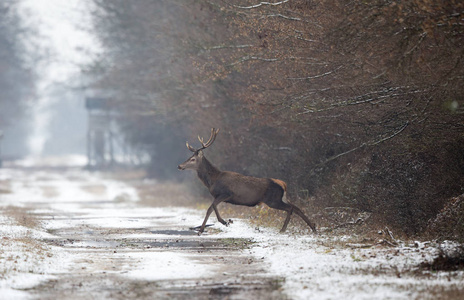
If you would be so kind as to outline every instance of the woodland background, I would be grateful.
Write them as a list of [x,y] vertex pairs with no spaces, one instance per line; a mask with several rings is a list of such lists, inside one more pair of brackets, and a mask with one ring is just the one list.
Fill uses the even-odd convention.
[[[149,173],[160,180],[185,180],[186,175],[177,171],[176,166],[191,154],[184,145],[186,139],[194,146],[197,134],[208,138],[211,126],[221,130],[215,143],[205,154],[219,168],[254,176],[280,178],[289,184],[289,199],[313,214],[328,207],[347,207],[372,214],[372,219],[411,236],[428,234],[434,237],[464,240],[464,40],[464,2],[455,0],[359,1],[324,0],[244,1],[198,0],[93,0],[96,33],[105,50],[92,64],[83,67],[83,74],[91,79],[90,87],[110,94],[112,109],[118,112],[118,123],[127,142],[150,156]],[[3,108],[8,93],[16,93],[19,99],[26,99],[28,82],[33,80],[17,61],[13,51],[3,47],[0,53],[0,105],[1,123],[14,115]],[[10,33],[5,22],[0,21],[0,41],[12,49],[18,33]],[[9,79],[25,81],[24,88],[16,90],[5,89]],[[18,114],[21,101],[9,108]]]

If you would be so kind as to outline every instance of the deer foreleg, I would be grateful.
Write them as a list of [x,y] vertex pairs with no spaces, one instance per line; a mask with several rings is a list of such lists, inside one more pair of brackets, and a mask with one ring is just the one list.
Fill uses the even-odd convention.
[[222,218],[220,215],[216,205],[212,205],[217,217],[218,221],[224,225],[227,226],[229,225],[229,222],[227,222],[223,219]]
[[215,211],[218,221],[227,226],[228,226],[229,223],[224,220],[220,215],[217,208],[217,205],[222,202],[229,200],[232,197],[228,197],[224,198],[217,198],[213,201],[212,205],[208,208],[207,213],[205,217],[204,221],[199,231],[199,235],[200,234],[203,232],[206,225],[206,223],[209,217],[213,210]]
[[199,230],[198,234],[199,236],[202,232],[203,233],[207,221],[214,208],[214,206],[213,208],[214,202],[208,209],[204,220]]

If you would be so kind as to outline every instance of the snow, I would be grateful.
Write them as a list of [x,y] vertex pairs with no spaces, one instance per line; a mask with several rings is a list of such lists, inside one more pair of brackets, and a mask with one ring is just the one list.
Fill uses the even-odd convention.
[[[159,280],[166,280],[192,278],[204,278],[212,275],[215,267],[201,264],[191,259],[189,254],[172,252],[139,252],[141,253],[121,254],[124,256],[129,256],[133,259],[138,259],[141,263],[136,270],[132,270],[126,273],[125,276],[138,279],[154,281]],[[162,273],[158,271],[162,269]]]
[[[437,247],[432,247],[430,242],[425,243],[417,242],[410,246],[401,245],[395,248],[352,249],[322,246],[321,241],[328,243],[335,238],[323,235],[316,236],[312,235],[307,236],[286,234],[278,234],[277,229],[254,229],[242,221],[234,221],[233,225],[227,228],[223,236],[227,237],[240,236],[254,240],[257,245],[248,251],[258,259],[264,259],[267,264],[269,274],[285,278],[284,288],[290,299],[413,299],[423,297],[423,289],[432,290],[439,286],[444,287],[463,287],[464,281],[464,271],[427,273],[421,276],[415,276],[408,271],[416,270],[421,262],[430,261],[439,254]],[[455,249],[459,244],[450,241],[446,241],[438,246],[442,248]],[[429,299],[434,299],[436,295],[432,295]]]
[[32,156],[16,161],[10,163],[9,165],[10,167],[14,166],[19,167],[84,167],[87,163],[87,159],[84,155],[73,154],[75,155],[57,156],[47,156],[49,157]]
[[[31,296],[26,290],[64,274],[79,270],[82,263],[89,259],[86,248],[104,249],[108,260],[108,266],[103,262],[87,268],[107,268],[107,272],[130,279],[151,281],[214,277],[219,270],[216,265],[207,265],[201,261],[201,255],[166,249],[131,251],[116,251],[111,241],[104,245],[91,239],[78,241],[66,248],[43,243],[42,239],[55,239],[54,230],[65,230],[69,228],[103,228],[109,231],[105,236],[108,240],[127,239],[156,240],[175,239],[177,234],[156,233],[156,228],[174,224],[180,229],[200,224],[206,211],[178,207],[164,208],[139,206],[137,191],[127,184],[106,178],[97,173],[89,173],[75,166],[62,171],[38,170],[31,172],[21,168],[55,166],[57,161],[51,158],[49,162],[42,160],[27,160],[0,170],[0,184],[7,182],[7,192],[0,194],[0,208],[18,207],[42,216],[38,226],[28,226],[10,214],[0,214],[0,294],[7,299],[26,299]],[[436,294],[430,292],[450,289],[463,291],[464,283],[464,272],[425,272],[418,269],[420,262],[430,261],[439,254],[439,247],[444,251],[454,251],[459,244],[448,241],[441,244],[417,241],[393,247],[378,246],[352,249],[344,246],[349,237],[322,235],[279,234],[276,228],[253,228],[244,220],[236,220],[228,227],[222,226],[211,216],[209,223],[213,223],[221,232],[211,231],[190,239],[203,240],[238,238],[254,241],[252,247],[242,250],[242,255],[261,263],[266,275],[282,278],[282,287],[289,299],[396,299],[435,298]],[[110,260],[128,262],[113,269]],[[67,160],[70,166],[79,165],[79,157]],[[148,228],[152,232],[138,232],[136,228]],[[120,233],[111,233],[111,229],[128,229]]]
[[6,299],[17,299],[28,298],[28,294],[20,291],[34,287],[44,281],[54,278],[51,274],[57,273],[66,257],[59,249],[55,250],[38,243],[34,240],[41,238],[49,237],[49,234],[22,226],[13,225],[12,219],[4,216],[0,219],[0,275],[0,295]]
[[[4,168],[0,174],[0,180],[11,180],[11,187],[14,193],[3,195],[1,200],[5,204],[13,204],[26,202],[31,203],[43,202],[53,198],[57,200],[53,208],[58,209],[69,210],[69,206],[76,202],[76,200],[92,202],[96,202],[96,196],[94,192],[85,190],[85,188],[97,188],[101,189],[101,200],[112,201],[138,201],[138,196],[136,190],[121,182],[116,181],[103,178],[97,173],[83,172],[82,168],[85,164],[86,160],[85,156],[75,155],[74,156],[58,157],[49,157],[45,159],[41,159],[32,157],[6,166],[15,167],[55,167],[59,166],[64,167],[76,167],[67,171],[63,174],[44,171],[28,172],[22,172],[17,169],[12,169]],[[30,182],[37,182],[32,186]]]
[[[37,240],[58,238],[49,233],[56,229],[64,229],[79,226],[126,229],[154,226],[152,218],[156,216],[156,225],[192,222],[196,221],[200,216],[198,211],[184,208],[160,208],[140,207],[133,204],[139,200],[136,189],[118,181],[104,178],[100,174],[87,172],[82,169],[83,161],[82,157],[75,157],[38,159],[32,158],[10,164],[6,168],[0,169],[0,181],[9,182],[8,192],[0,195],[0,208],[20,207],[25,208],[31,206],[38,207],[32,211],[36,214],[44,214],[39,229],[32,228],[19,224],[15,218],[7,215],[0,215],[0,275],[0,295],[9,299],[28,299],[29,295],[25,290],[70,271],[76,267],[77,262],[85,260],[88,254],[82,252],[81,248],[96,246],[91,240],[74,244],[72,248],[77,250],[73,251],[37,242]],[[192,260],[187,253],[163,252],[115,253],[111,258],[134,261],[131,269],[119,271],[126,278],[149,280],[165,279],[198,278],[211,275],[214,268]],[[64,162],[68,169],[64,171],[40,171],[28,172],[26,168],[45,168],[62,167]],[[79,217],[73,218],[66,217],[70,211]],[[152,233],[146,237],[154,238]],[[156,272],[162,268],[163,272]],[[53,216],[47,217],[51,212]]]

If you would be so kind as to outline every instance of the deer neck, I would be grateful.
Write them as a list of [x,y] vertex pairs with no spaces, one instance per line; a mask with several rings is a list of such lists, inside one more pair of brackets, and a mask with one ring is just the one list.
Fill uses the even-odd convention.
[[221,171],[214,166],[204,157],[197,171],[198,176],[199,178],[208,189],[214,184],[218,175]]

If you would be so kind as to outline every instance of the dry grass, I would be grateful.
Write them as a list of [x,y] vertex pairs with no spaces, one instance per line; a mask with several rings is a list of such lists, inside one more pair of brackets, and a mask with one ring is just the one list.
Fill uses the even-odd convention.
[[443,240],[449,239],[450,240],[455,240],[464,243],[464,194],[460,195],[460,196],[449,199],[442,210],[437,214],[437,216],[430,221],[427,228],[426,233],[429,238],[433,238]]
[[[158,182],[145,179],[145,172],[137,171],[124,171],[109,175],[114,178],[125,181],[134,186],[138,191],[142,204],[149,206],[167,207],[167,206],[190,207],[206,211],[212,201],[212,197],[205,193],[201,196],[201,192],[206,189],[202,186],[195,186],[194,184],[168,181]],[[333,211],[329,213],[323,209],[314,206],[314,199],[298,199],[293,202],[304,211],[311,221],[315,222],[319,232],[336,236],[351,235],[350,241],[340,242],[334,241],[336,248],[347,243],[371,243],[383,237],[379,232],[385,228],[384,223],[372,216],[368,218],[358,211],[350,212],[345,209],[339,212],[335,221]],[[254,227],[272,227],[278,229],[282,227],[286,216],[285,212],[273,209],[264,204],[253,207],[245,207],[222,203],[218,207],[221,216],[226,220],[239,218],[249,220]],[[287,233],[294,233],[311,234],[311,230],[305,222],[297,215],[293,214],[287,229]],[[343,226],[339,224],[352,221],[360,217],[366,219],[360,224]],[[399,232],[392,231],[400,239],[405,236],[399,236]]]
[[28,213],[28,209],[23,207],[7,206],[9,207],[4,208],[3,210],[3,214],[8,217],[12,218],[18,225],[23,226],[29,228],[36,228],[39,224],[39,223],[35,216],[32,215]]
[[[21,235],[13,237],[9,236],[5,236],[0,239],[0,278],[7,278],[13,274],[18,273],[33,273],[40,274],[42,269],[42,262],[46,259],[53,256],[52,252],[48,248],[45,244],[35,239],[30,236],[30,230]],[[39,223],[35,216],[29,214],[27,208],[19,207],[9,206],[3,208],[0,212],[9,219],[16,225],[17,225],[32,229],[38,227]]]
[[9,180],[0,180],[0,195],[3,194],[10,194],[12,192],[11,189],[11,181]]
[[106,194],[107,188],[105,185],[99,184],[84,184],[86,185],[81,185],[81,187],[80,188],[88,193],[92,194],[96,196],[102,196]]
[[192,192],[191,187],[183,183],[171,181],[158,182],[147,178],[146,170],[138,169],[134,169],[132,170],[117,170],[111,173],[104,174],[106,175],[104,176],[125,182],[131,185],[137,189],[140,199],[141,204],[149,206],[154,206],[165,207],[172,206],[195,207],[200,203],[207,201],[204,197],[199,196],[198,193]]
[[270,227],[281,228],[287,213],[270,208],[264,204],[260,204],[255,207],[251,207],[239,206],[223,203],[218,206],[218,209],[222,217],[227,220],[237,218],[249,220],[253,226],[258,227],[262,226],[265,227]]
[[105,173],[105,177],[107,177],[127,182],[138,182],[146,178],[147,178],[147,173],[145,170],[141,169],[117,169],[115,170],[110,171],[112,172]]
[[44,196],[44,197],[49,198],[57,197],[60,194],[57,191],[56,187],[50,186],[41,186],[42,192]]
[[190,188],[185,184],[174,182],[164,182],[162,183],[146,183],[137,185],[137,187],[142,204],[152,206],[159,206],[163,207],[170,206],[174,206],[195,207],[196,205],[205,201],[202,197],[198,196],[191,192]]
[[22,273],[43,274],[43,266],[44,262],[54,256],[52,252],[45,244],[26,236],[27,237],[12,238],[6,237],[0,238],[0,279],[5,279],[17,273]]

